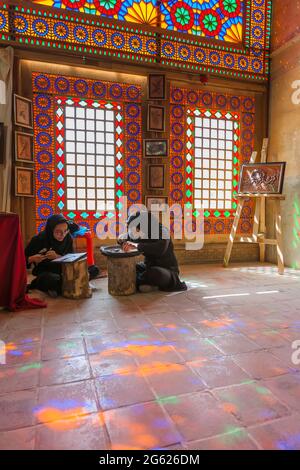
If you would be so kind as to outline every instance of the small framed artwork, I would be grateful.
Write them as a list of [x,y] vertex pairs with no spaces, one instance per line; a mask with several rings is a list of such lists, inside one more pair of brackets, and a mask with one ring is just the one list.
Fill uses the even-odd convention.
[[14,97],[14,109],[15,125],[23,127],[32,129],[33,127],[32,105],[32,101],[28,99],[21,96],[15,94]]
[[148,189],[164,189],[164,181],[165,169],[165,165],[161,164],[161,165],[152,164],[148,166],[148,179],[147,181],[148,185]]
[[[163,206],[168,205],[168,196],[157,196],[159,197],[153,196],[145,196],[145,204],[148,210],[151,211],[152,208],[154,210],[154,206],[158,206],[159,211],[160,210],[162,210]],[[157,207],[155,207],[156,210],[157,208]]]
[[15,195],[17,196],[30,197],[34,197],[34,173],[32,168],[19,167],[15,167]]
[[164,132],[165,130],[165,107],[156,105],[148,104],[148,131],[159,132]]
[[168,155],[168,140],[166,139],[145,139],[144,142],[144,156],[147,157],[167,157]]
[[15,131],[15,157],[16,161],[21,161],[31,163],[33,163],[34,159],[33,158],[33,136],[30,134],[17,131]]
[[166,98],[166,82],[165,75],[163,74],[149,74],[148,79],[148,99],[151,100],[165,100]]
[[282,194],[282,193],[286,163],[282,162],[274,163],[269,162],[265,163],[244,164],[241,169],[239,185],[239,193],[244,194]]

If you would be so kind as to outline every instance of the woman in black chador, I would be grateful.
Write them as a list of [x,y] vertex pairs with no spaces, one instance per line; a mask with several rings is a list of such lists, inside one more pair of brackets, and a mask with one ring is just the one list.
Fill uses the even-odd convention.
[[157,288],[164,291],[178,291],[187,290],[187,286],[184,282],[180,281],[178,263],[174,251],[174,247],[168,230],[149,212],[139,212],[130,216],[127,222],[128,229],[128,233],[121,237],[118,242],[121,244],[124,251],[129,251],[138,249],[145,257],[144,263],[137,263],[137,288],[142,292],[147,292]]
[[28,267],[34,265],[32,273],[36,277],[29,286],[29,289],[38,289],[45,292],[54,297],[61,294],[62,283],[61,266],[56,263],[51,263],[51,261],[62,256],[73,252],[73,241],[70,232],[74,232],[79,228],[75,223],[67,221],[61,214],[57,214],[48,218],[46,225],[45,230],[32,238],[25,250],[25,254]]

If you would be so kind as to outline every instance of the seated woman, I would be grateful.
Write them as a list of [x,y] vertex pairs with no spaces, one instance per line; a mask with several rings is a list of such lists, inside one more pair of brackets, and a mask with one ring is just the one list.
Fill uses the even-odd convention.
[[68,221],[60,214],[56,214],[48,218],[46,225],[45,230],[32,238],[25,250],[25,254],[28,268],[33,264],[34,266],[32,273],[36,277],[27,288],[32,289],[38,289],[48,293],[51,297],[56,297],[61,294],[62,285],[61,268],[59,264],[49,262],[59,257],[73,252],[73,241],[70,233],[80,228],[73,222]]
[[117,241],[121,244],[124,251],[129,251],[138,249],[145,257],[145,263],[137,263],[137,287],[140,292],[149,292],[157,288],[164,291],[180,291],[187,290],[186,284],[180,280],[179,275],[178,263],[174,251],[174,247],[168,230],[148,212],[139,212],[129,217],[127,222],[128,232]]

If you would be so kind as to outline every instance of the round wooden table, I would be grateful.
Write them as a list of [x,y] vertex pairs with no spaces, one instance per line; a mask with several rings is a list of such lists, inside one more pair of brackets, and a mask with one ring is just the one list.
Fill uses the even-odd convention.
[[103,255],[107,257],[108,283],[108,290],[111,295],[116,296],[122,296],[131,295],[136,292],[136,257],[142,254],[138,251],[124,252],[119,245],[102,247],[99,249]]

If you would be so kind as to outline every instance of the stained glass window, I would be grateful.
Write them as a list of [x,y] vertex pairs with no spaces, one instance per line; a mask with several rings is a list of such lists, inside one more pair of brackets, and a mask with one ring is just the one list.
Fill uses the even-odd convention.
[[245,0],[186,0],[182,1],[174,0],[66,0],[33,0],[33,3],[50,6],[67,10],[97,15],[123,21],[149,25],[163,28],[167,30],[187,33],[203,37],[216,39],[229,42],[241,42],[243,34],[243,20],[245,5]]
[[106,209],[111,210],[115,209],[115,127],[116,113],[107,105],[100,109],[82,106],[67,105],[64,110],[65,116],[65,166],[67,178],[66,193],[66,210],[102,211]]
[[194,127],[194,150],[194,207],[208,209],[232,209],[233,171],[234,130],[238,129],[238,123],[232,120],[232,114],[228,113],[223,117],[220,113],[216,113],[213,117],[211,111],[206,111],[203,116],[200,110],[195,110],[193,118],[189,113],[187,120],[188,125],[193,123]]

